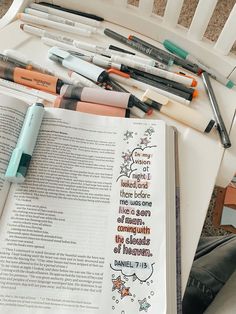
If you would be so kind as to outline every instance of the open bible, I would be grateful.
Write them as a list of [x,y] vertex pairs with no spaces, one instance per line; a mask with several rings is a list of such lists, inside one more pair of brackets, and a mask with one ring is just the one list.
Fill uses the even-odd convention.
[[143,311],[149,313],[172,314],[177,313],[177,305],[179,270],[176,260],[176,207],[178,203],[178,197],[176,181],[176,131],[162,121],[105,117],[52,108],[46,108],[34,151],[25,182],[20,184],[10,184],[4,177],[11,154],[16,144],[28,105],[14,98],[0,96],[0,207],[1,211],[0,230],[0,313],[23,314],[35,312],[38,314],[75,313],[105,314],[116,313],[134,314]]

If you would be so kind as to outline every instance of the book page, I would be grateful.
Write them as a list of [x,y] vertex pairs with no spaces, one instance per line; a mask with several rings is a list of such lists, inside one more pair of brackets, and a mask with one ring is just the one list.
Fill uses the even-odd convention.
[[4,177],[8,164],[12,152],[15,147],[18,138],[24,119],[25,113],[27,109],[27,105],[23,102],[15,98],[10,97],[2,95],[0,95],[0,217],[7,196],[10,184],[6,182]]
[[103,301],[101,313],[124,314],[138,313],[143,311],[152,314],[158,313],[162,314],[167,313],[167,272],[170,265],[166,265],[167,246],[166,242],[167,214],[166,186],[167,182],[166,171],[166,129],[160,120],[158,125],[152,125],[143,130],[143,133],[137,133],[132,125],[124,135],[124,142],[127,146],[123,150],[119,157],[114,171],[116,180],[114,192],[114,209],[111,214],[110,228],[109,255],[106,261],[106,268],[103,289]]
[[[125,191],[126,177],[119,177],[128,165],[122,164],[123,156],[134,146],[129,142],[134,135],[136,140],[143,141],[137,153],[144,154],[136,158],[147,163],[153,152],[154,146],[143,150],[149,142],[148,130],[154,130],[153,143],[163,149],[164,138],[160,135],[163,130],[157,121],[115,118],[95,116],[58,109],[47,109],[42,124],[26,180],[23,184],[12,185],[0,225],[0,265],[1,269],[0,284],[1,289],[0,300],[0,310],[10,314],[17,313],[26,314],[36,311],[41,314],[51,314],[98,313],[101,306],[102,285],[104,280],[105,260],[111,257],[110,247],[106,245],[108,237],[114,238],[110,232],[113,213],[122,219],[122,214],[117,212],[120,203],[119,199],[133,201],[136,193],[141,195],[136,197],[141,203],[145,200],[144,193],[148,198],[145,213],[149,212],[151,208],[163,207],[165,188],[163,184],[144,185],[136,190],[131,187],[131,192]],[[154,258],[164,259],[165,251],[159,257],[155,249],[158,242],[151,241],[147,231],[146,239],[142,245],[132,243],[133,233],[130,233],[130,242],[127,246],[127,251],[140,249],[147,253],[141,257],[135,258],[127,252],[127,261],[140,260],[138,275],[148,278],[153,270],[149,268],[142,276],[141,266],[148,264],[148,267],[153,264],[149,258],[152,253]],[[164,216],[161,212],[157,214],[164,217],[156,220],[157,216],[152,214],[153,224],[149,215],[142,217],[142,208],[135,204],[131,204],[135,211],[135,219],[142,221],[144,230],[150,229],[152,236],[156,236],[153,226],[156,225],[160,234],[165,232]],[[155,180],[163,177],[164,167],[164,159],[152,159],[152,168]],[[136,170],[131,172],[138,177],[144,164],[138,162]],[[154,201],[154,192],[157,188],[159,198]],[[119,193],[132,193],[129,197]],[[124,180],[124,187],[121,186],[121,179]],[[129,222],[130,228],[134,227],[133,223]],[[150,207],[149,202],[155,202]],[[114,228],[118,227],[116,221]],[[117,255],[117,260],[122,259]],[[119,242],[113,246],[119,246]]]

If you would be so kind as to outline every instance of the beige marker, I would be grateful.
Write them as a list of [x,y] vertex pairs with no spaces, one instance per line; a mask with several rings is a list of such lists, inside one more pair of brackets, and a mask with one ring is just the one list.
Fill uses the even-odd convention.
[[186,125],[199,131],[209,133],[215,124],[215,121],[210,119],[207,117],[201,114],[196,110],[181,104],[153,91],[153,90],[148,89],[142,96],[141,100],[147,104],[151,107],[172,118]]

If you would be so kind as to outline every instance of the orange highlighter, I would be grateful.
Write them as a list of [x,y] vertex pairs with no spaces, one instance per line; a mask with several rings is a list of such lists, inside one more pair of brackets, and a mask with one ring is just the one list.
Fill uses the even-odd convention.
[[7,80],[40,90],[42,90],[50,93],[59,94],[61,88],[64,83],[63,81],[58,78],[57,77],[42,73],[13,66],[9,63],[0,63],[0,77]]

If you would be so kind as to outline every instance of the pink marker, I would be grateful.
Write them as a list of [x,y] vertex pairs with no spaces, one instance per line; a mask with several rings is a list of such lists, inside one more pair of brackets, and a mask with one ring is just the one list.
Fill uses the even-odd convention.
[[128,109],[110,106],[93,103],[87,102],[78,101],[75,99],[66,99],[60,96],[58,96],[53,104],[55,108],[59,108],[72,110],[87,113],[98,115],[108,116],[121,117],[128,118],[130,115],[130,110]]

